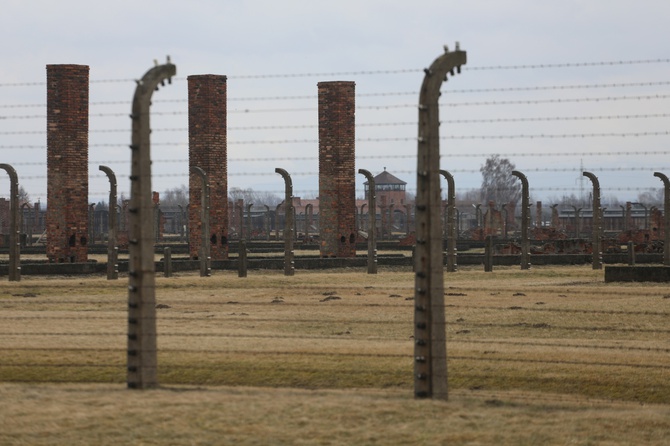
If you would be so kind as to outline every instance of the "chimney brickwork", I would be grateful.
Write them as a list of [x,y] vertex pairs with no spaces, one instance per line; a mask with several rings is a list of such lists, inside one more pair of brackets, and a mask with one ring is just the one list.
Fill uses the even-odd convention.
[[319,158],[319,201],[320,252],[322,257],[355,257],[355,247],[357,236],[356,228],[355,181],[355,83],[347,81],[318,82]]
[[47,210],[46,214],[47,238],[47,258],[53,262],[86,262],[88,249],[88,147],[89,115],[89,67],[82,65],[47,65]]
[[[189,169],[194,166],[199,167],[207,174],[210,187],[210,254],[212,260],[228,259],[228,227],[227,140],[227,77],[220,75],[193,75],[188,77],[189,153]],[[197,258],[201,241],[201,228],[200,215],[202,184],[201,178],[190,172],[189,181],[189,246],[191,258]]]

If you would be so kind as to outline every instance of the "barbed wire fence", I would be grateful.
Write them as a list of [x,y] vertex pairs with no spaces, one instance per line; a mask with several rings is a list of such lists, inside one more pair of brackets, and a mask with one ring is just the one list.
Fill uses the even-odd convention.
[[[595,172],[639,172],[661,170],[656,161],[666,156],[668,114],[648,109],[666,109],[669,95],[659,89],[669,84],[665,81],[651,80],[641,82],[509,87],[458,90],[445,93],[443,124],[477,126],[521,124],[532,126],[508,133],[478,128],[462,134],[447,132],[442,138],[465,143],[453,153],[442,153],[443,161],[470,160],[469,164],[448,166],[451,172],[474,175],[481,173],[478,166],[488,155],[497,154],[525,161],[540,158],[552,167],[519,167],[522,171],[542,173],[582,173],[575,165],[575,157],[592,158],[601,166]],[[225,306],[227,310],[197,318],[201,331],[190,331],[188,325],[166,329],[159,336],[182,342],[160,348],[159,369],[168,382],[181,383],[184,369],[200,369],[203,373],[189,374],[188,384],[227,384],[229,376],[216,375],[230,364],[220,356],[244,355],[248,361],[256,356],[281,356],[286,373],[313,372],[299,360],[305,356],[328,356],[336,358],[332,370],[348,375],[367,373],[354,367],[338,370],[337,363],[373,357],[403,364],[412,348],[411,302],[390,305],[378,302],[380,314],[401,309],[407,320],[370,318],[362,320],[322,318],[254,318],[228,310],[249,303],[231,302],[202,302],[206,306]],[[3,381],[56,382],[125,382],[127,303],[122,297],[102,304],[98,299],[78,301],[31,298],[32,307],[19,315],[0,316],[12,329],[0,329]],[[242,120],[230,127],[231,133],[268,131],[299,132],[283,139],[275,136],[231,139],[229,143],[233,178],[276,176],[267,166],[277,161],[306,162],[305,167],[291,172],[293,176],[316,177],[315,156],[295,156],[297,146],[315,146],[314,125],[297,123],[249,125]],[[486,323],[460,317],[446,321],[456,343],[525,347],[547,346],[544,337],[559,338],[566,330],[613,333],[619,336],[636,334],[667,336],[668,330],[661,324],[650,327],[624,328],[615,325],[550,325],[542,322]],[[41,142],[44,114],[13,114],[17,109],[46,107],[41,104],[0,104],[0,110],[12,110],[12,114],[0,115],[1,128],[0,154],[6,154],[9,164],[37,169],[20,176],[33,196],[45,194],[43,171],[47,163],[30,159],[47,147]],[[449,356],[448,360],[501,364],[510,367],[519,362],[532,362],[548,370],[554,365],[597,368],[605,374],[617,367],[667,372],[667,347],[649,348],[594,341],[585,344],[553,343],[553,347],[597,351],[646,352],[645,362],[619,362],[525,358],[487,353]],[[412,174],[405,166],[416,156],[415,121],[384,116],[357,124],[357,130],[364,134],[356,141],[365,148],[357,159],[372,163],[399,161],[394,172]],[[315,344],[325,340],[351,340],[351,327],[382,324],[407,326],[407,338],[393,339],[407,348],[408,353],[371,353],[367,342],[389,341],[387,337],[362,337],[359,350],[335,353],[296,349],[291,346],[257,351],[221,347],[230,339],[305,341]],[[114,120],[127,118],[127,111],[91,113],[92,165],[103,164],[128,165],[126,141],[106,138],[127,132]],[[229,113],[246,117],[268,114],[281,123],[282,117],[296,113],[299,122],[305,121],[303,113],[314,113],[315,107],[292,105],[296,101],[314,101],[313,95],[231,97],[231,102],[241,104]],[[154,136],[168,135],[154,143],[156,165],[181,164],[187,170],[185,126],[168,118],[182,119],[188,112],[181,110],[157,110],[156,115],[167,120],[154,130]],[[592,96],[449,102],[452,94],[528,94],[610,89],[651,89],[653,93]],[[222,323],[241,320],[254,328],[265,323],[292,323],[312,327],[335,323],[345,328],[327,335],[309,334],[264,335],[255,329],[231,333],[216,332]],[[668,64],[670,59],[470,68],[466,70],[496,73],[507,70],[526,70],[634,66],[638,64]],[[541,117],[533,110],[510,116],[519,107],[548,105],[554,108],[566,104],[626,104],[623,111],[558,114],[555,110]],[[329,75],[360,76],[417,75],[418,69],[365,72],[230,76],[229,80],[297,79]],[[524,341],[505,339],[457,339],[483,328],[543,330],[543,338]],[[626,142],[613,151],[601,144],[580,150],[571,142],[570,151],[558,150],[554,141],[610,141],[614,139]],[[533,126],[539,123],[566,124],[614,123],[616,130],[596,128],[583,131],[554,127],[537,132]],[[358,106],[361,113],[403,110],[415,115],[416,104],[380,103]],[[492,144],[499,141],[542,142],[547,147],[510,151]],[[567,316],[574,310],[496,307],[490,310],[541,315],[563,310]],[[498,117],[461,117],[462,109],[502,108]],[[575,191],[574,175],[557,185],[530,187],[536,191]],[[412,385],[402,366],[386,370],[390,382]],[[415,94],[404,91],[364,94],[360,98],[379,100]],[[60,331],[51,329],[59,321],[74,322],[74,318],[65,312],[93,311]],[[624,312],[615,315],[665,319],[668,312]],[[290,106],[266,108],[245,106],[260,101],[287,101]],[[637,186],[605,187],[605,190],[626,192],[648,190],[643,180]],[[94,101],[91,106],[129,108],[129,101]],[[0,88],[44,88],[43,82],[0,84]],[[186,322],[196,319],[185,314],[160,318],[161,323]],[[181,305],[198,305],[197,301],[162,301],[166,311]],[[163,172],[155,174],[155,178],[187,178],[188,172]],[[129,79],[92,81],[98,85],[128,85]],[[104,182],[92,182],[91,194],[108,193]],[[155,101],[156,107],[187,102],[182,98]],[[468,314],[481,307],[452,303],[453,307]],[[194,354],[199,360],[182,362],[169,357]],[[594,318],[614,315],[611,311],[588,310]],[[641,165],[621,164],[623,159],[643,158]],[[274,180],[271,187],[261,185],[262,190],[282,192]],[[213,347],[201,347],[203,339],[218,339]],[[22,359],[27,352],[40,353],[33,362]],[[289,303],[269,302],[256,305],[272,308]],[[401,148],[395,154],[384,146],[397,143]],[[306,181],[298,191],[316,192]],[[346,303],[355,310],[370,304]],[[409,286],[398,291],[410,295],[414,290]],[[486,144],[471,151],[473,142]],[[104,175],[91,175],[92,179],[105,180]],[[182,134],[181,141],[174,141],[173,134]],[[249,146],[258,152],[247,156]],[[317,288],[315,294],[329,291],[324,288]],[[248,163],[259,167],[246,171]],[[91,379],[90,368],[98,371]],[[91,339],[102,339],[102,346]]]
[[[158,379],[162,385],[263,385],[263,374],[267,374],[266,385],[349,388],[354,387],[393,387],[411,390],[411,374],[407,371],[413,345],[411,316],[414,303],[412,286],[326,286],[308,286],[307,298],[292,298],[288,287],[275,290],[277,296],[258,299],[205,297],[208,291],[187,299],[174,295],[159,299],[158,335],[159,339]],[[517,289],[491,286],[483,288],[447,289],[447,335],[451,353],[448,358],[452,378],[473,388],[487,385],[486,370],[492,376],[505,376],[506,370],[533,365],[525,386],[543,376],[583,369],[599,376],[615,376],[626,398],[634,399],[636,391],[641,401],[652,401],[639,374],[647,375],[658,386],[670,368],[667,360],[670,346],[648,343],[650,339],[666,337],[670,332],[664,323],[670,312],[640,308],[598,309],[583,303],[595,297],[619,300],[638,295],[629,290],[555,289],[567,301],[581,300],[579,305],[539,305],[528,290],[517,306],[479,304],[485,294],[497,293],[512,296]],[[33,296],[17,294],[3,301],[18,310],[5,309],[0,316],[0,381],[42,383],[69,382],[124,383],[126,370],[126,303],[121,289],[117,294],[100,298]],[[649,299],[665,299],[661,288],[648,294]],[[324,384],[322,374],[333,376]]]
[[[603,194],[614,193],[632,201],[640,193],[661,188],[652,176],[667,154],[667,102],[670,97],[669,83],[654,69],[669,64],[670,58],[465,67],[465,86],[444,89],[441,101],[442,138],[450,144],[449,152],[442,153],[442,167],[458,175],[457,188],[465,191],[476,190],[481,182],[480,166],[494,153],[509,158],[520,171],[539,174],[529,178],[531,193],[539,198],[572,193],[582,168],[602,174]],[[406,163],[415,161],[416,97],[421,68],[318,73],[280,73],[228,75],[229,89],[228,157],[231,186],[281,194],[281,184],[274,180],[274,162],[288,162],[287,168],[298,177],[295,192],[309,198],[317,195],[316,95],[310,81],[322,77],[352,76],[357,82],[357,164],[376,173],[384,169],[406,176],[408,192],[416,190]],[[0,154],[8,163],[20,167],[20,183],[32,198],[46,196],[46,105],[32,98],[42,97],[47,82],[0,83],[0,89],[10,93],[0,105]],[[91,79],[90,166],[111,165],[120,176],[119,194],[128,196],[129,186],[123,179],[131,161],[127,158],[129,99],[125,101],[134,79]],[[175,88],[165,97],[154,101],[153,145],[158,149],[155,159],[157,192],[174,186],[176,179],[188,183],[188,152],[187,103],[185,88],[186,77],[175,77]],[[93,202],[104,200],[106,193],[105,177],[92,169],[89,189]],[[626,177],[626,187],[621,187],[620,177]],[[284,94],[272,94],[275,85]],[[363,188],[360,183],[356,193],[362,196]],[[592,76],[597,69],[606,74]]]

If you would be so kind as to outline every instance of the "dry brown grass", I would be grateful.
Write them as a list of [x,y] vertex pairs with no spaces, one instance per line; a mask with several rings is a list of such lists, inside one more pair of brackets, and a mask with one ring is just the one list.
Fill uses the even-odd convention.
[[141,392],[125,390],[126,279],[107,281],[102,278],[25,278],[19,283],[0,282],[0,395],[0,444],[139,444],[670,444],[670,343],[668,287],[658,284],[604,284],[601,272],[582,267],[499,268],[485,275],[480,268],[462,268],[457,274],[445,274],[450,387],[450,402],[420,401],[412,399],[413,274],[407,270],[382,270],[375,277],[360,271],[299,272],[288,278],[279,272],[251,271],[245,280],[225,271],[206,279],[190,273],[168,279],[157,277],[159,328],[160,390]]

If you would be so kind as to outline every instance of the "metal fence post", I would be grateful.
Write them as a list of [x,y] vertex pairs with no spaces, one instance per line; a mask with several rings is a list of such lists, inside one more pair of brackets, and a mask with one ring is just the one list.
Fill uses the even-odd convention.
[[439,135],[439,104],[440,89],[448,73],[454,74],[454,70],[459,70],[466,62],[466,53],[460,50],[457,43],[455,52],[449,52],[445,46],[445,53],[436,59],[427,70],[420,90],[417,168],[416,224],[415,288],[414,337],[414,390],[416,398],[432,398],[445,400],[448,398],[443,270],[443,239],[440,214],[441,203],[439,170],[440,158]]
[[154,242],[153,231],[153,216],[154,208],[152,198],[150,140],[150,116],[151,96],[159,86],[176,74],[176,68],[168,59],[168,63],[152,67],[137,83],[132,106],[131,173],[130,178],[131,182],[129,215],[129,256],[127,386],[131,388],[145,389],[157,387],[157,364]]

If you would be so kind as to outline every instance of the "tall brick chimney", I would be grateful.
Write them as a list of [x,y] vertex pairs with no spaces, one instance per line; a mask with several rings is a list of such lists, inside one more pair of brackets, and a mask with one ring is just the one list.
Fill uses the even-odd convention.
[[357,234],[355,223],[356,219],[355,192],[355,83],[347,81],[318,82],[319,155],[319,203],[320,251],[322,257],[354,257]]
[[47,65],[47,210],[46,215],[47,237],[47,258],[53,262],[86,262],[88,246],[88,165],[89,67],[82,65]]
[[[194,166],[199,167],[207,174],[210,186],[210,224],[211,258],[215,260],[228,259],[228,212],[227,169],[227,77],[222,75],[193,75],[188,77],[189,150],[189,169]],[[196,258],[201,241],[200,214],[202,183],[200,177],[191,173],[189,179],[189,245],[191,258]]]

